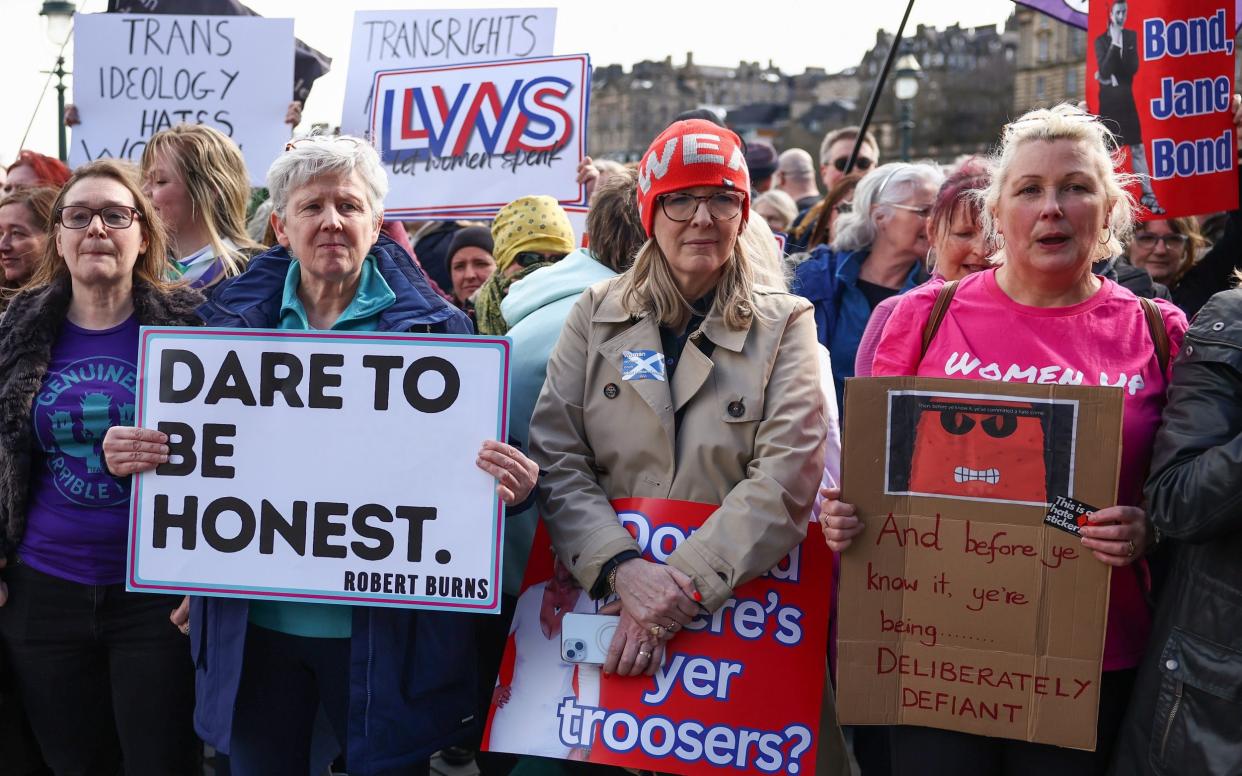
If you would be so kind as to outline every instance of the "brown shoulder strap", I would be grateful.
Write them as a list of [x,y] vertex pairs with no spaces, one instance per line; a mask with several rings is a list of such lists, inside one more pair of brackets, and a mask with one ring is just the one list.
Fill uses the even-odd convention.
[[923,332],[920,360],[924,357],[947,312],[959,282],[954,280],[945,283],[938,292],[929,318]]
[[1162,374],[1167,374],[1171,350],[1171,344],[1168,333],[1158,307],[1151,299],[1140,297],[1139,300],[1143,308],[1158,361]]

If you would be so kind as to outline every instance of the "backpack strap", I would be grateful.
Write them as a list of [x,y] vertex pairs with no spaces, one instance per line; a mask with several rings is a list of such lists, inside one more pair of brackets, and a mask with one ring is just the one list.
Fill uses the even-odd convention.
[[956,291],[959,281],[953,280],[945,283],[939,290],[926,325],[923,331],[920,361],[924,358],[934,337],[938,330],[947,312]]
[[1139,301],[1143,309],[1149,329],[1162,375],[1167,375],[1171,351],[1171,342],[1158,306],[1151,299],[1140,297]]

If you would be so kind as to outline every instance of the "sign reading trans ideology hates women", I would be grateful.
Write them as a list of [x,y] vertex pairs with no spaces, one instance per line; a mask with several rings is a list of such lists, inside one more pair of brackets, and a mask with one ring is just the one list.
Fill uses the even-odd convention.
[[404,220],[490,216],[513,199],[535,192],[552,196],[563,205],[585,205],[585,186],[576,182],[577,166],[585,155],[590,81],[589,57],[580,55],[382,71],[375,74],[370,134],[389,175],[390,188],[385,211],[386,218]]
[[1142,179],[1135,193],[1152,217],[1166,218],[1235,209],[1238,205],[1237,144],[1230,105],[1233,92],[1235,0],[1094,0],[1090,5],[1085,87],[1089,109],[1102,117],[1117,137],[1130,171]]
[[[667,655],[654,677],[603,676],[598,664],[566,662],[562,657],[562,624],[567,613],[594,613],[605,601],[593,602],[551,551],[546,531],[540,522],[516,608],[484,738],[485,749],[681,774],[760,773],[815,774],[816,744],[824,684],[828,605],[831,598],[832,559],[817,529],[769,572],[740,586],[717,611],[700,615],[667,643]],[[717,508],[707,504],[656,499],[620,499],[611,503],[621,522],[633,534],[646,559],[663,563]],[[605,651],[611,635],[600,630],[594,642]]]
[[1122,388],[900,377],[848,381],[842,499],[855,505],[865,528],[841,558],[838,672],[839,717],[844,724],[908,724],[1093,750],[1111,569],[1083,548],[1077,530],[1083,513],[1115,504],[1120,458]]
[[133,488],[127,578],[129,590],[186,592],[197,595],[498,612],[503,510],[492,477],[474,465],[483,439],[506,440],[509,345],[506,339],[428,335],[143,327],[141,338],[137,424],[169,435],[170,461],[138,477]]

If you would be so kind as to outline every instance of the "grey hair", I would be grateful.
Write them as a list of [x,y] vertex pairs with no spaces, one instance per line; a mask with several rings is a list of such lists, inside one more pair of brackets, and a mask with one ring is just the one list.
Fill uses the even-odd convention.
[[1066,140],[1079,143],[1087,150],[1109,204],[1105,222],[1109,230],[1107,242],[1097,243],[1092,256],[1092,260],[1120,255],[1134,228],[1134,199],[1128,188],[1139,180],[1136,175],[1120,172],[1124,151],[1111,131],[1095,116],[1067,103],[1031,111],[1004,127],[1000,148],[993,160],[994,172],[989,187],[982,192],[981,226],[987,239],[995,244],[998,236],[996,213],[1016,150],[1027,142]]
[[351,136],[312,135],[296,140],[293,147],[276,158],[268,170],[266,181],[275,214],[283,219],[289,198],[293,191],[322,175],[347,177],[356,172],[363,183],[374,218],[378,221],[383,215],[383,202],[388,192],[389,183],[377,152],[366,140]]
[[851,212],[840,214],[835,225],[835,238],[830,246],[835,250],[859,250],[873,244],[877,236],[875,213],[883,211],[891,212],[893,203],[903,203],[917,186],[928,185],[938,189],[945,177],[939,167],[928,163],[905,163],[899,162],[879,166],[863,177],[855,190]]

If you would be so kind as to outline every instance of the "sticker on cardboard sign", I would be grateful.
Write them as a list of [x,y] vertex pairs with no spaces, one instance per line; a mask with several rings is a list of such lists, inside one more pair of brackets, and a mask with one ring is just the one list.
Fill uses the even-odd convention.
[[1067,496],[1057,495],[1044,519],[1044,523],[1077,536],[1081,535],[1080,530],[1082,526],[1088,523],[1091,514],[1099,510],[1095,507]]

